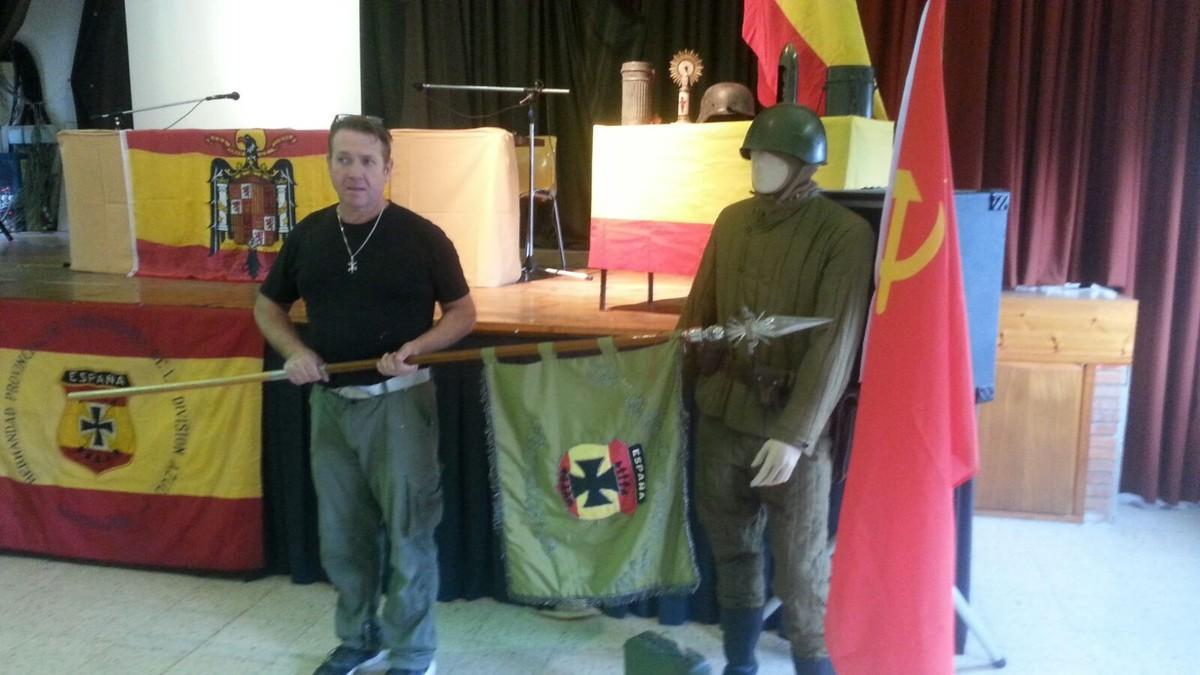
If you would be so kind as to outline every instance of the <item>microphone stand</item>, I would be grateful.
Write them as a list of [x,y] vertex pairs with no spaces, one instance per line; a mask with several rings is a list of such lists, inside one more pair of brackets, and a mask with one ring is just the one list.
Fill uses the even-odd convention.
[[92,120],[96,121],[109,118],[114,118],[114,129],[120,130],[121,126],[121,117],[128,114],[138,113],[191,104],[195,104],[207,101],[221,99],[234,98],[228,95],[214,95],[194,99],[134,109],[104,113],[91,116]]
[[[522,270],[521,281],[525,282],[548,276],[564,276],[588,281],[592,278],[590,274],[563,269],[539,268],[534,260],[535,190],[535,164],[536,106],[538,101],[543,94],[565,95],[571,93],[569,89],[553,88],[546,88],[539,80],[531,87],[515,87],[476,85],[454,85],[419,83],[415,85],[417,91],[438,90],[512,93],[518,93],[526,95],[519,104],[527,106],[530,148],[528,167],[529,188],[527,229]],[[558,232],[562,265],[565,267],[565,254],[561,250],[561,228]]]

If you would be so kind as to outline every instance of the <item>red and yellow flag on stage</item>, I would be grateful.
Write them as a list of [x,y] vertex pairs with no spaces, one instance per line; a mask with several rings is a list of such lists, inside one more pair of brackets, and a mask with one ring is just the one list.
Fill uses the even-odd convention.
[[[820,115],[825,115],[824,87],[829,66],[872,65],[855,0],[744,0],[742,36],[758,59],[758,99],[763,106],[774,105],[777,95],[779,58],[784,46],[791,43],[797,52],[799,71],[798,102],[814,110]],[[880,96],[877,90],[874,94],[873,118],[888,119]]]
[[0,374],[5,382],[0,413],[0,549],[126,564],[227,571],[253,570],[263,567],[261,460],[261,386],[246,386],[195,390],[170,394],[74,401],[66,397],[72,391],[156,384],[261,372],[264,345],[248,310],[0,300],[5,329],[0,332]]
[[131,199],[131,218],[135,241],[135,271],[138,275],[215,280],[263,280],[279,249],[299,219],[338,200],[329,180],[326,161],[327,131],[268,130],[232,130],[126,131],[124,140]]
[[898,142],[891,185],[884,208],[877,265],[877,287],[865,342],[860,401],[835,552],[826,625],[828,647],[838,674],[920,673],[924,675],[953,672],[955,533],[951,491],[976,472],[977,446],[970,350],[954,204],[942,70],[945,0],[931,0],[926,8],[906,85],[897,133]]

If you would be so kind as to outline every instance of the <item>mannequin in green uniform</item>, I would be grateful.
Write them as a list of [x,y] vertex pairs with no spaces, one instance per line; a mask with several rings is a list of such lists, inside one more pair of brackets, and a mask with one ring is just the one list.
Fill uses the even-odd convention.
[[715,556],[727,675],[751,675],[758,671],[753,652],[762,626],[765,599],[763,531],[767,530],[774,563],[773,591],[782,599],[786,633],[791,643],[797,673],[832,673],[824,643],[823,621],[829,574],[827,522],[831,471],[828,419],[854,372],[866,314],[876,238],[866,221],[821,195],[812,175],[826,160],[826,138],[820,119],[809,108],[781,103],[758,114],[748,131],[740,153],[752,162],[753,196],[724,208],[714,227],[679,322],[680,328],[724,323],[743,312],[830,318],[830,325],[760,344],[753,352],[737,347],[699,354],[689,361],[699,413],[695,489],[700,520],[710,538]]

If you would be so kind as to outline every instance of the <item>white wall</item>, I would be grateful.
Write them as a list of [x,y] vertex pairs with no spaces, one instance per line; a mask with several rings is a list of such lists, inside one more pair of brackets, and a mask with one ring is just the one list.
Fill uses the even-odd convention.
[[[34,0],[30,3],[25,20],[14,38],[29,48],[40,72],[47,111],[51,123],[60,128],[76,128],[73,94],[70,87],[70,77],[83,7],[83,0]],[[3,111],[6,121],[9,110],[6,106]]]
[[[239,101],[219,100],[204,103],[174,128],[231,128],[260,127],[326,129],[335,114],[361,112],[358,0],[125,0],[133,108],[142,108],[234,91],[241,93]],[[192,107],[188,105],[135,114],[136,129],[164,128]]]

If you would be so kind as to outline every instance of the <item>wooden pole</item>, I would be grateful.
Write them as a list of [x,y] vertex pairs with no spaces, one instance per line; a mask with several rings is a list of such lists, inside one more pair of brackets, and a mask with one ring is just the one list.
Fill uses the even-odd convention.
[[[226,377],[150,385],[80,391],[68,393],[67,397],[72,400],[88,400],[117,398],[147,394],[164,393],[214,387],[285,380],[287,376],[285,371],[281,369]],[[432,365],[477,360],[481,358],[482,348],[436,352],[410,358],[408,362],[417,365]],[[617,336],[612,338],[616,347],[622,349],[646,346],[667,342],[677,331],[666,331],[639,335]],[[599,350],[599,337],[551,342],[556,353],[565,354]],[[497,358],[512,358],[538,355],[538,342],[514,345],[498,346],[494,348]],[[330,374],[354,372],[374,369],[378,359],[363,360],[326,364],[325,371]]]

